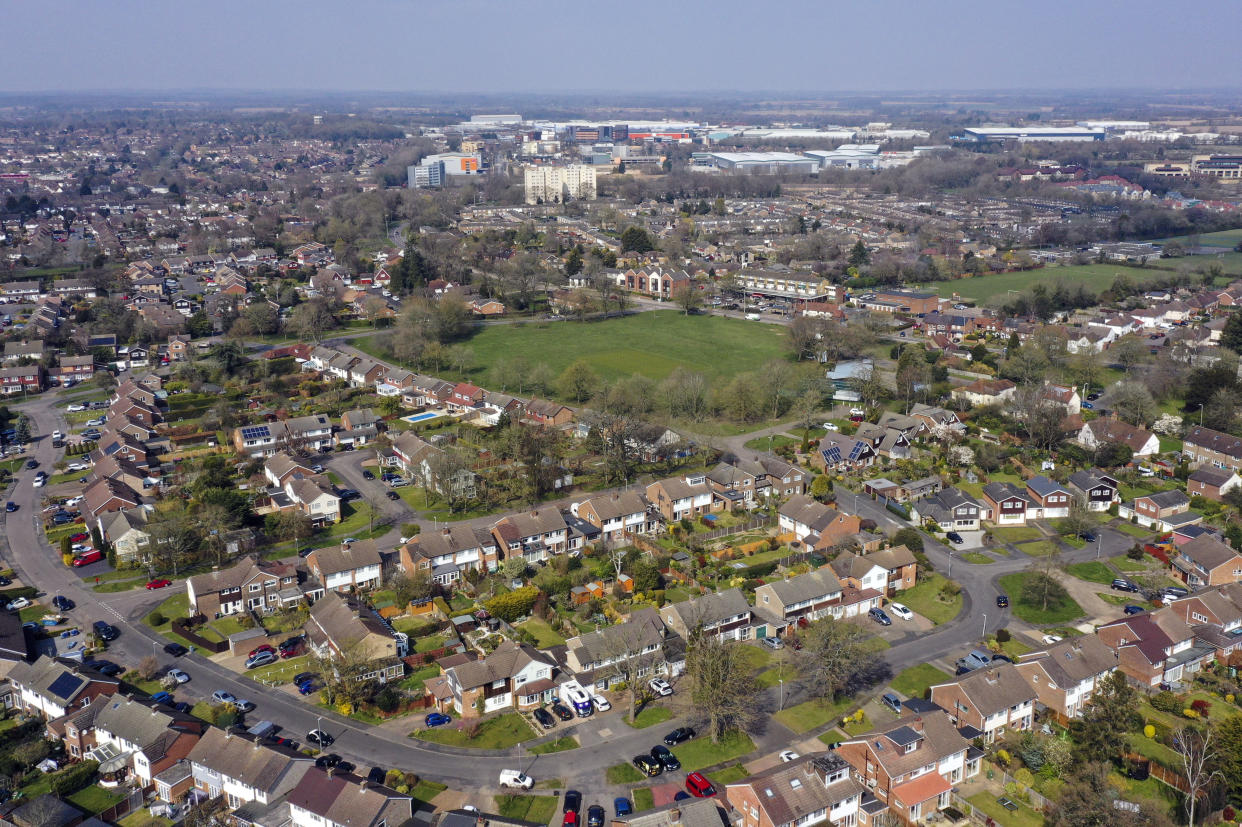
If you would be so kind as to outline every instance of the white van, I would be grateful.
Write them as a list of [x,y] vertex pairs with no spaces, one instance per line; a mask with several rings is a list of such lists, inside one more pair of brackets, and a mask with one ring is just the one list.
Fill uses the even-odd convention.
[[533,788],[533,779],[518,770],[508,769],[503,769],[499,775],[499,786],[506,787],[529,789]]
[[758,313],[747,313],[745,317],[747,320],[756,321],[760,321],[762,316]]

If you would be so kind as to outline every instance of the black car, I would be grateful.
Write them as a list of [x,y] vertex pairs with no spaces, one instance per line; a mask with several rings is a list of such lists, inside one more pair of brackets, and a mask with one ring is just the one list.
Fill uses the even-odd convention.
[[541,707],[534,710],[533,715],[537,722],[545,729],[552,729],[555,725],[555,720],[551,714],[545,709]]
[[967,674],[972,671],[969,667],[959,664],[956,669],[955,676],[959,676]]
[[1007,655],[998,653],[991,656],[993,661],[1001,661],[1011,663],[1013,662],[1011,658]]
[[375,480],[375,474],[369,470],[363,469],[362,474],[363,478],[369,480]]
[[999,594],[996,599],[996,603],[997,607],[1001,608],[1005,608],[1009,606],[1009,598],[1003,594]]
[[109,661],[98,661],[95,667],[98,672],[108,677],[114,677],[123,673],[123,668],[116,664]]
[[1117,578],[1112,581],[1111,587],[1112,589],[1126,592],[1136,592],[1139,590],[1137,586],[1128,580],[1121,578]]
[[120,633],[115,627],[104,621],[95,621],[93,625],[94,630],[98,634],[100,638],[106,642],[114,640],[118,638]]
[[315,759],[315,766],[322,768],[336,768],[342,761],[341,756],[334,753],[321,755]]
[[282,641],[278,646],[278,652],[283,656],[296,652],[302,644],[303,640],[301,636],[295,636]]
[[602,806],[596,804],[588,807],[586,823],[587,827],[602,827],[605,819],[605,812]]
[[53,607],[60,611],[69,611],[75,608],[75,604],[72,600],[61,595],[56,595],[52,601]]
[[633,763],[636,768],[647,777],[652,777],[660,775],[663,769],[659,762],[654,759],[649,755],[644,754],[634,757]]
[[356,490],[346,488],[348,489],[341,489],[338,494],[341,501],[352,501],[360,498],[361,494]]
[[661,766],[665,771],[675,771],[681,769],[681,763],[671,751],[666,746],[658,745],[651,749],[651,755]]
[[8,577],[0,574],[0,586],[7,586],[11,585],[13,581]]
[[38,460],[30,459],[25,464],[26,469],[31,470],[37,469],[39,466]]
[[564,795],[563,807],[562,812],[569,812],[580,813],[582,798],[580,792],[575,790],[567,790]]
[[177,643],[168,643],[163,648],[165,652],[175,657],[181,657],[188,653],[189,650],[181,644]]
[[319,729],[313,729],[307,733],[307,740],[312,743],[322,747],[330,746],[335,740],[333,736]]
[[372,767],[368,773],[367,778],[369,782],[381,785],[385,783],[387,776],[387,771],[380,767]]
[[192,705],[187,702],[176,702],[173,707],[176,711],[180,713],[184,713],[188,714],[192,710]]
[[951,531],[946,534],[946,536],[949,540],[955,544],[960,544],[964,543],[964,538],[957,531]]
[[294,676],[292,683],[296,686],[312,680],[318,677],[317,673],[309,672],[302,672]]
[[386,492],[386,496],[389,500],[396,501],[401,499],[399,494],[395,491],[390,490]]
[[672,731],[665,736],[663,740],[664,744],[668,746],[673,746],[695,737],[695,732],[693,728],[687,727],[681,727]]
[[551,709],[554,714],[563,721],[568,721],[573,720],[574,716],[573,712],[559,702],[557,702],[552,704]]

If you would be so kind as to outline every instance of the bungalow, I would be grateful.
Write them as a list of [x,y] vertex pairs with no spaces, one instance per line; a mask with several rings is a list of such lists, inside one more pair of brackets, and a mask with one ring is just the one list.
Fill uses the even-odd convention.
[[509,708],[530,709],[551,701],[555,698],[557,685],[552,679],[555,664],[541,652],[531,646],[506,640],[490,654],[478,660],[469,660],[443,669],[449,692],[446,702],[457,714],[465,718],[471,718]]
[[753,623],[751,606],[738,588],[732,588],[721,592],[711,593],[686,601],[667,605],[659,610],[664,625],[688,641],[694,632],[716,636],[723,640],[744,640],[750,638]]
[[1120,503],[1119,484],[1117,479],[1097,469],[1089,471],[1078,471],[1070,475],[1068,480],[1069,488],[1083,500],[1089,511],[1107,511],[1114,503]]
[[945,531],[972,531],[979,530],[981,521],[990,519],[992,514],[991,508],[981,503],[968,494],[955,487],[949,487],[911,505],[911,517],[918,522],[932,522]]
[[319,657],[335,660],[346,658],[363,660],[366,665],[357,680],[374,680],[381,683],[399,679],[405,674],[402,659],[408,654],[408,638],[404,633],[396,632],[369,607],[330,590],[311,606],[307,622],[304,626],[307,641],[312,652]]
[[951,682],[932,686],[930,690],[930,700],[946,711],[955,725],[959,727],[969,726],[980,731],[985,744],[990,744],[1010,731],[1028,731],[1032,725],[1036,693],[1011,662],[998,665],[977,669]]
[[454,523],[436,531],[427,532],[417,535],[399,549],[398,558],[401,569],[409,575],[428,573],[433,581],[444,586],[450,586],[459,580],[467,570],[494,572],[499,564],[498,546],[495,537],[484,528],[473,528]]
[[634,491],[623,491],[593,497],[570,506],[571,513],[600,529],[602,540],[606,543],[620,543],[635,535],[652,533],[658,526],[659,522],[646,498],[641,493]]
[[1031,518],[1051,519],[1069,516],[1073,495],[1067,488],[1043,475],[1038,475],[1025,480],[1026,496],[1033,504]]
[[1196,588],[1242,582],[1242,557],[1232,547],[1211,535],[1204,535],[1179,546],[1171,562],[1172,574],[1190,587]]
[[1143,428],[1133,426],[1120,420],[1111,417],[1092,420],[1084,424],[1074,440],[1088,450],[1095,450],[1104,445],[1111,443],[1124,445],[1130,449],[1135,457],[1153,456],[1160,453],[1159,438],[1153,433]]
[[380,585],[382,560],[374,539],[343,542],[339,545],[316,549],[307,556],[307,566],[311,573],[330,591],[342,592],[374,588]]
[[994,482],[984,485],[982,491],[984,503],[990,509],[992,521],[997,525],[1025,525],[1028,518],[1028,510],[1034,507],[1035,503],[1020,489],[1014,484],[1006,482]]
[[1104,679],[1117,669],[1118,659],[1116,651],[1105,644],[1094,634],[1072,637],[1056,643],[1046,649],[1024,654],[1016,665],[1017,671],[1035,692],[1037,705],[1053,712],[1062,723],[1079,716],[1085,704],[1101,686]]
[[1187,480],[1187,492],[1190,497],[1201,496],[1218,502],[1223,500],[1224,494],[1242,485],[1242,477],[1232,470],[1222,470],[1211,467],[1201,466],[1190,474]]

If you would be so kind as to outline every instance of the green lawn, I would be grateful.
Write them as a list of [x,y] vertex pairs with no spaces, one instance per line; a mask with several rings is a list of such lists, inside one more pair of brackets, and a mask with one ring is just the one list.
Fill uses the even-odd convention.
[[1145,539],[1151,537],[1154,533],[1151,529],[1127,522],[1119,522],[1112,526],[1117,530],[1140,539]]
[[560,797],[552,795],[532,795],[504,794],[495,796],[494,800],[498,814],[507,818],[542,824],[546,824],[553,818]]
[[908,668],[899,673],[890,684],[891,688],[905,696],[922,698],[928,688],[932,685],[949,681],[952,677],[940,669],[926,663],[922,663]]
[[1142,601],[1141,597],[1137,598],[1127,595],[1120,595],[1112,593],[1097,592],[1097,596],[1106,602],[1115,605],[1126,605],[1134,602],[1136,599]]
[[258,682],[264,683],[281,684],[290,682],[295,675],[308,669],[311,665],[309,656],[304,655],[280,661],[245,672],[246,676]]
[[634,808],[636,812],[654,808],[654,795],[650,788],[643,787],[634,789],[632,793]]
[[[529,367],[543,362],[557,375],[577,359],[585,360],[602,380],[609,381],[639,373],[659,381],[680,366],[705,374],[709,380],[724,385],[737,373],[759,369],[766,361],[785,358],[785,330],[782,326],[758,324],[719,316],[687,316],[672,310],[641,313],[626,317],[595,322],[565,322],[494,325],[479,328],[465,344],[474,352],[476,364],[491,367],[523,360]],[[499,390],[514,382],[498,382],[497,370],[479,369],[476,378]],[[359,338],[352,344],[375,354],[375,341],[371,338]],[[728,359],[719,358],[722,353],[728,353]]]
[[1068,594],[1061,603],[1053,603],[1045,610],[1040,603],[1031,603],[1023,593],[1023,587],[1029,575],[1025,571],[1002,576],[999,580],[1000,586],[1010,598],[1012,611],[1015,616],[1031,624],[1038,625],[1069,622],[1083,616],[1083,609]]
[[410,793],[413,798],[423,802],[429,802],[441,792],[447,789],[447,785],[421,778]]
[[[783,435],[774,435],[769,441],[769,437],[760,437],[747,441],[743,446],[750,450],[759,450],[763,451],[772,450],[791,445],[797,445],[801,444],[802,439]],[[816,429],[816,436],[822,436],[822,429]]]
[[615,765],[608,767],[606,771],[606,779],[611,784],[621,784],[634,783],[643,780],[644,776],[639,770],[630,763],[620,763]]
[[1148,567],[1144,561],[1140,560],[1136,561],[1124,556],[1115,558],[1110,561],[1116,568],[1123,572],[1129,573],[1147,571]]
[[90,785],[66,797],[69,802],[90,814],[97,814],[111,807],[125,798],[124,794],[95,785]]
[[934,285],[934,289],[943,297],[948,297],[955,293],[982,303],[994,298],[1004,299],[1009,291],[1028,291],[1036,284],[1045,284],[1051,289],[1060,282],[1070,289],[1082,285],[1095,294],[1109,287],[1118,275],[1124,275],[1134,284],[1138,285],[1156,276],[1166,277],[1170,274],[1167,270],[1142,269],[1111,264],[1085,264],[1087,265],[1053,266],[1027,271],[993,274],[978,277],[940,282]]
[[647,706],[640,711],[636,716],[634,722],[626,721],[629,726],[640,729],[668,721],[672,716],[672,712],[668,708],[660,706]]
[[963,599],[959,593],[947,599],[941,595],[941,589],[948,580],[938,573],[931,572],[922,575],[915,586],[900,593],[898,600],[913,611],[925,617],[936,625],[942,624],[956,617],[961,611]]
[[830,746],[841,741],[846,740],[847,736],[840,730],[834,728],[820,734],[817,739],[825,744]]
[[540,649],[546,649],[551,647],[565,644],[565,638],[553,631],[550,625],[543,619],[536,617],[530,619],[516,628],[530,632],[536,639],[536,647]]
[[1103,584],[1111,584],[1116,575],[1110,567],[1101,561],[1087,561],[1066,565],[1066,571],[1073,576],[1086,581]]
[[989,531],[998,542],[1012,543],[1040,539],[1044,535],[1034,526],[997,526]]
[[547,754],[575,749],[579,746],[577,740],[572,736],[562,736],[558,738],[532,747],[530,751],[533,754]]
[[1061,551],[1061,549],[1055,542],[1048,540],[1041,540],[1039,541],[1025,543],[1017,547],[1024,553],[1036,557],[1043,557],[1052,555]]
[[721,770],[711,773],[710,779],[717,787],[721,786],[739,781],[747,778],[750,774],[742,764],[735,764]]
[[[151,613],[144,617],[143,623],[170,640],[186,646],[191,646],[190,642],[171,631],[171,619],[176,618],[185,618],[188,610],[188,595],[183,592],[179,592],[166,599]],[[152,615],[156,612],[162,613],[164,620],[163,624],[152,624]]]
[[984,813],[997,824],[1007,827],[1041,827],[1044,823],[1043,815],[1017,801],[1018,808],[1012,812],[998,803],[998,797],[992,792],[980,792],[967,799],[971,805]]
[[968,552],[960,555],[960,559],[973,564],[988,564],[996,561],[995,559],[985,554],[977,552]]
[[673,749],[674,753],[681,762],[685,773],[722,763],[746,755],[755,749],[753,742],[745,733],[729,732],[722,736],[718,743],[713,743],[710,738],[702,737],[686,742]]
[[797,733],[804,733],[839,719],[848,710],[857,704],[854,698],[846,698],[834,703],[822,702],[818,700],[807,701],[777,712],[774,717],[785,726]]
[[524,718],[516,713],[507,713],[484,721],[479,725],[477,735],[471,739],[467,732],[450,725],[412,732],[410,736],[426,741],[453,746],[483,749],[507,749],[534,737],[534,733]]
[[743,643],[737,643],[739,659],[749,667],[751,671],[758,671],[764,668],[768,664],[771,659],[771,650],[762,647],[762,645],[751,645]]

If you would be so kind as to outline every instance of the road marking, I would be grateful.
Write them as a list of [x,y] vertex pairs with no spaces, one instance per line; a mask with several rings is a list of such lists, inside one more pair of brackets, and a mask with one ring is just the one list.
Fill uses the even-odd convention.
[[126,619],[119,611],[110,604],[102,601],[100,601],[100,605],[112,614],[120,621],[124,622]]

